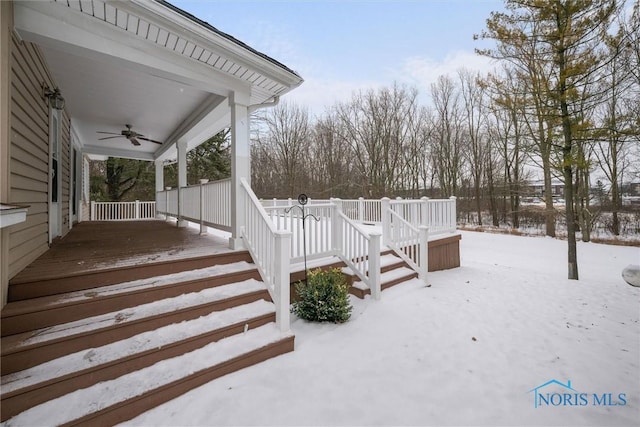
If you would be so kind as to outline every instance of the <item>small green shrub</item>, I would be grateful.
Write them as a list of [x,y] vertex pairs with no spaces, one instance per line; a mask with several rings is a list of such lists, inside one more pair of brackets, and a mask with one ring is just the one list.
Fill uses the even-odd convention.
[[308,273],[308,283],[298,282],[295,286],[299,299],[292,306],[292,312],[301,318],[309,321],[343,323],[349,319],[353,307],[349,304],[348,287],[344,274],[339,269],[335,269],[324,271],[319,269]]

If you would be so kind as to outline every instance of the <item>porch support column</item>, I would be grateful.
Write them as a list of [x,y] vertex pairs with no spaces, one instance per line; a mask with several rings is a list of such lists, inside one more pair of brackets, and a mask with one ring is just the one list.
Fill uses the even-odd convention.
[[187,141],[178,141],[177,146],[178,174],[178,221],[177,223],[178,227],[187,227],[188,222],[182,219],[183,205],[183,188],[187,186],[187,165],[186,161],[187,145]]
[[244,246],[241,236],[241,230],[245,223],[243,199],[240,195],[241,188],[240,181],[242,177],[250,183],[251,176],[250,167],[249,110],[249,94],[234,92],[229,98],[229,103],[231,111],[231,178],[232,182],[231,203],[231,235],[229,245],[231,249],[242,249]]
[[[166,203],[166,198],[163,198],[163,200],[159,200],[159,194],[157,193],[164,191],[164,166],[163,161],[159,160],[154,160],[155,168],[155,189],[156,195],[155,199],[156,203],[156,219],[164,219],[167,217],[165,215],[158,212],[159,208],[163,206],[164,203]],[[167,210],[166,205],[163,210]]]

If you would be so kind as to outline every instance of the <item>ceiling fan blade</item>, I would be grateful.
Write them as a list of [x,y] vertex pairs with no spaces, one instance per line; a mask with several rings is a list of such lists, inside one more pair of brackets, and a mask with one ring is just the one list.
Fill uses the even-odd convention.
[[134,137],[129,137],[131,138],[127,138],[131,141],[132,144],[136,146],[140,146],[141,145],[139,141]]
[[105,131],[97,131],[97,133],[103,134],[120,135],[120,133],[109,132]]
[[159,141],[158,141],[148,138],[138,135],[137,137],[142,140],[148,141],[154,143],[162,145],[164,143]]
[[118,135],[116,136],[112,136],[100,138],[97,139],[99,140],[104,140],[116,138],[120,138],[121,136],[122,135]]

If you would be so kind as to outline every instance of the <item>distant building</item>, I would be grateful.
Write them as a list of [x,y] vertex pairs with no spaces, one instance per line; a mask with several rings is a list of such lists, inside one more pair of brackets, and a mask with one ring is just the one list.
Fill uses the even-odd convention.
[[[528,185],[529,189],[528,193],[532,196],[541,198],[544,197],[545,190],[544,181],[542,180],[538,180],[536,181],[529,181]],[[564,183],[559,180],[553,179],[551,185],[552,197],[557,198],[564,196]]]

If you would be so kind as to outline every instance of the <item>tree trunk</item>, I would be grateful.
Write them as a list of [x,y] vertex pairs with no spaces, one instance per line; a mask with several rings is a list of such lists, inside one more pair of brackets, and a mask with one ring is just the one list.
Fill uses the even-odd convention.
[[550,162],[550,158],[543,158],[544,193],[545,211],[545,223],[546,235],[550,237],[556,237],[556,213],[553,204],[552,182]]

